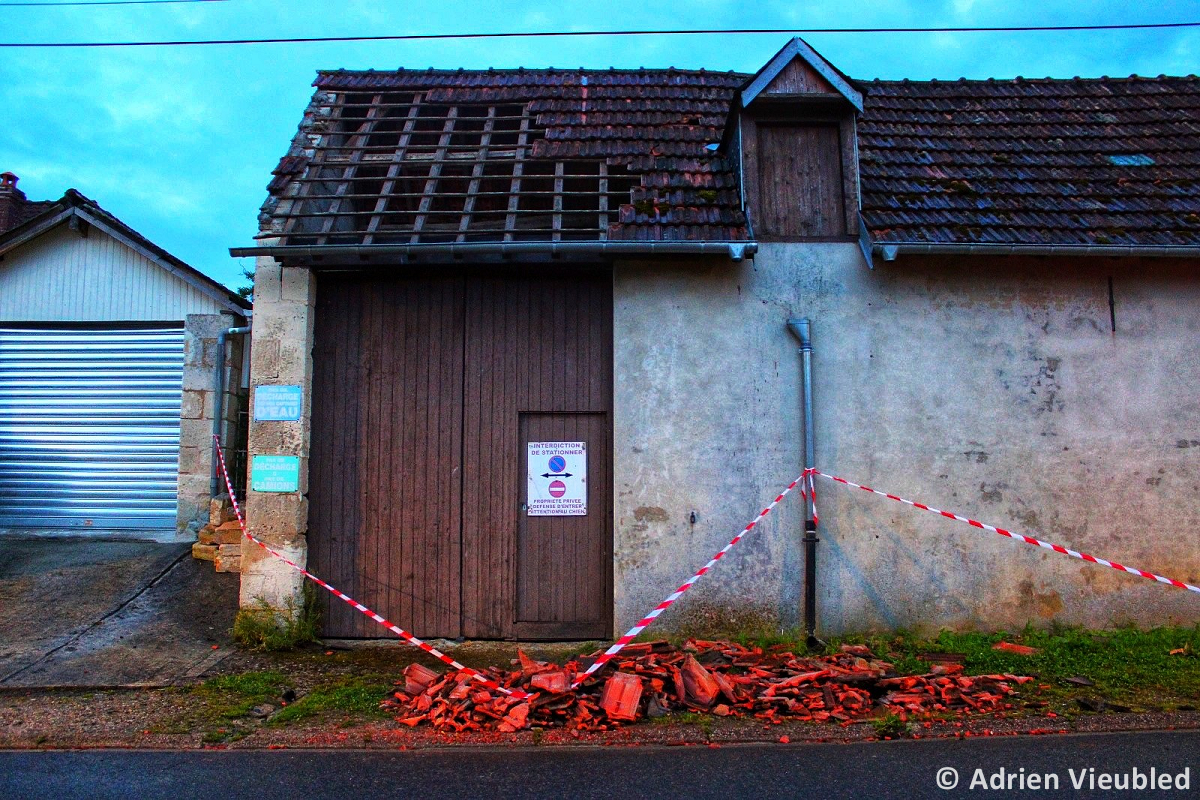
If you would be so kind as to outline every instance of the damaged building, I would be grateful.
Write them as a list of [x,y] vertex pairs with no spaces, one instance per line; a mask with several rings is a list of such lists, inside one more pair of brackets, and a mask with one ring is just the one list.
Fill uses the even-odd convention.
[[[671,69],[322,71],[296,137],[275,171],[255,244],[232,252],[256,257],[248,508],[250,532],[417,636],[532,640],[606,638],[624,630],[719,549],[804,468],[801,362],[785,322],[811,320],[815,462],[821,470],[1191,582],[1200,581],[1200,406],[1195,399],[1200,370],[1200,81],[1193,77],[954,81],[854,81],[796,38],[755,75]],[[1016,626],[1053,620],[1097,626],[1196,620],[1194,596],[994,536],[821,480],[817,595],[820,630]],[[685,629],[798,626],[804,577],[804,503],[789,497],[658,624]],[[297,601],[301,575],[249,545],[242,561],[242,603]],[[350,639],[390,635],[350,606],[324,597],[323,634]]]

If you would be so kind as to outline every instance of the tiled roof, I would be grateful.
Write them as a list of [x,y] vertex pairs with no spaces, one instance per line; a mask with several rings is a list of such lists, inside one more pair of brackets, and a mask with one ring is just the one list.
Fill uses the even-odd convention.
[[1144,245],[1200,245],[1200,79],[1194,77],[869,83],[865,110],[859,122],[863,213],[875,242]]
[[6,225],[0,223],[0,233],[13,229],[38,216],[56,204],[54,201],[33,201],[23,200],[16,203]]
[[264,230],[283,236],[284,244],[413,243],[501,241],[642,240],[742,241],[748,237],[732,161],[716,153],[733,93],[747,78],[743,74],[672,70],[580,70],[321,72],[315,83],[317,90],[289,154],[277,166],[263,220]]
[[[714,152],[735,94],[750,75],[672,70],[580,70],[323,72],[292,148],[276,169],[262,219],[263,230],[289,244],[608,240],[741,241],[748,237],[732,159]],[[1194,78],[866,82],[866,107],[858,123],[863,214],[874,241],[928,243],[1199,245],[1200,229],[1200,79]]]

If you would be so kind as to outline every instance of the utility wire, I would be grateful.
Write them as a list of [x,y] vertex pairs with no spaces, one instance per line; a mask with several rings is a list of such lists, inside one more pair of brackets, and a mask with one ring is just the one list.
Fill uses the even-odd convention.
[[72,42],[0,42],[1,48],[94,48],[305,43],[388,41],[414,41],[608,36],[617,37],[685,35],[813,34],[880,34],[1009,32],[1053,32],[1200,28],[1200,21],[1184,22],[1093,25],[963,27],[833,28],[702,29],[594,31],[559,31],[353,36],[296,37],[195,40]]
[[74,7],[97,6],[146,5],[171,4],[228,2],[230,0],[90,0],[72,1],[63,2],[0,2],[0,7]]

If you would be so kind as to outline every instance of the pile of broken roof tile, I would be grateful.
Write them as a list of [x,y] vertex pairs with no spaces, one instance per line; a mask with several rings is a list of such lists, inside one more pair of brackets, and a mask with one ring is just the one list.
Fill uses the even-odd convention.
[[989,713],[1012,708],[1005,699],[1030,678],[1011,675],[965,676],[961,664],[937,664],[924,676],[896,676],[891,664],[878,660],[865,646],[843,645],[840,653],[829,656],[799,656],[781,647],[765,650],[733,643],[690,640],[680,650],[663,641],[628,645],[614,661],[615,672],[606,668],[571,692],[571,680],[600,653],[559,666],[532,660],[522,652],[512,672],[491,668],[486,674],[501,685],[528,693],[523,699],[485,688],[462,671],[441,674],[417,664],[409,665],[392,696],[382,703],[403,725],[431,724],[435,729],[449,731],[495,730],[509,732],[532,727],[558,727],[592,731],[676,712],[699,712],[725,716],[746,716],[773,723],[786,719],[847,723],[860,718],[893,712],[906,720],[909,715]]

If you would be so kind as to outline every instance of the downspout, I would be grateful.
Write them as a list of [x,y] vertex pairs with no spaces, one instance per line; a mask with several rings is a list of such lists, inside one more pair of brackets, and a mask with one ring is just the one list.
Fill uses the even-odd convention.
[[824,645],[816,635],[816,546],[819,540],[816,535],[816,520],[813,494],[814,478],[810,470],[815,467],[815,449],[812,392],[812,359],[811,322],[807,318],[787,320],[787,327],[799,343],[802,366],[802,407],[804,430],[804,479],[805,487],[804,534],[803,538],[805,561],[803,611],[807,646],[813,648]]
[[218,333],[215,371],[215,382],[213,432],[212,463],[213,467],[210,478],[210,497],[218,496],[218,472],[217,441],[220,437],[224,411],[225,376],[224,372],[226,359],[225,357],[227,337],[231,335],[243,335],[251,332],[251,326],[231,327]]

